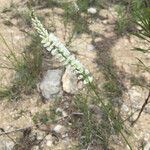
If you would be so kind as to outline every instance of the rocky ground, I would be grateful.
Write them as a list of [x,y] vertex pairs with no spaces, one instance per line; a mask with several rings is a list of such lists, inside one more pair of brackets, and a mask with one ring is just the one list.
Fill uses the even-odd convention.
[[[72,137],[67,126],[60,121],[49,126],[41,125],[40,127],[35,125],[33,121],[33,117],[35,114],[44,110],[48,110],[52,107],[55,100],[55,96],[63,97],[60,106],[55,110],[62,113],[62,119],[70,115],[68,110],[69,104],[72,99],[73,94],[77,92],[79,88],[82,89],[82,83],[78,82],[76,77],[70,72],[69,67],[66,71],[59,63],[50,66],[48,65],[50,56],[46,56],[43,63],[48,66],[42,74],[40,81],[37,85],[38,92],[31,95],[23,95],[22,100],[20,101],[10,101],[4,100],[0,101],[0,122],[1,120],[0,129],[0,150],[12,150],[14,146],[17,150],[17,145],[21,150],[21,145],[29,144],[32,150],[63,150],[70,149],[78,144],[74,137]],[[133,47],[146,47],[146,43],[132,35],[118,36],[115,32],[115,23],[117,15],[113,7],[100,10],[99,15],[101,17],[94,19],[90,19],[89,28],[92,32],[97,34],[94,44],[92,41],[91,36],[85,33],[73,41],[70,46],[70,50],[75,53],[77,58],[90,70],[95,80],[99,85],[100,88],[106,80],[100,66],[107,63],[110,57],[116,72],[117,77],[123,86],[123,95],[119,100],[122,104],[121,110],[124,117],[125,118],[136,111],[132,117],[131,120],[136,118],[139,111],[148,95],[149,91],[147,88],[132,83],[134,78],[134,81],[142,81],[148,85],[150,82],[150,74],[145,71],[141,71],[138,59],[141,59],[148,67],[150,64],[150,60],[149,62],[150,55],[141,53],[136,51],[132,51]],[[30,31],[31,29],[23,26],[19,19],[11,18],[11,12],[1,13],[6,8],[8,8],[10,3],[7,1],[0,0],[0,13],[1,11],[0,20],[0,34],[2,34],[7,41],[10,47],[15,47],[14,53],[19,57],[20,52],[22,52],[24,48],[29,42],[28,36],[21,30]],[[145,145],[145,150],[150,150],[150,105],[148,104],[144,110],[140,118],[134,126],[131,126],[129,122],[126,123],[127,128],[131,131],[132,135],[128,138],[134,149],[140,149],[141,144]],[[62,10],[54,7],[53,21],[55,22],[56,28],[55,34],[64,42],[64,29],[61,16]],[[13,78],[15,72],[7,69],[0,69],[1,83],[4,85],[8,85]],[[126,150],[129,148],[116,137],[113,137],[112,149],[119,150]],[[0,41],[1,63],[5,61],[4,55],[9,52],[2,40]],[[51,9],[45,8],[37,10],[38,14],[43,15],[52,11]],[[15,2],[19,7],[20,9],[25,10],[24,6],[17,1]],[[51,20],[47,16],[46,20],[48,24],[51,24]],[[10,134],[5,134],[5,132],[13,131],[16,130]],[[16,144],[19,140],[20,145]],[[17,128],[21,130],[16,132]],[[8,20],[10,25],[8,27]],[[25,140],[26,137],[29,140]],[[96,149],[100,150],[101,148]]]

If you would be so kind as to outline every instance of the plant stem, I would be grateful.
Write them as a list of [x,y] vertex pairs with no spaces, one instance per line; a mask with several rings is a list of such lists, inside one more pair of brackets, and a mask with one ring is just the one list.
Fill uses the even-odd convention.
[[[95,84],[89,83],[89,85],[97,97],[100,101],[105,111],[105,113],[106,113],[109,120],[112,121],[113,125],[114,124],[114,122],[110,114],[110,112],[108,112],[106,106],[103,101],[102,101],[100,97],[95,89],[96,89],[94,85]],[[120,133],[123,138],[128,146],[129,146],[130,150],[133,150],[130,144],[120,129],[119,131]],[[113,126],[111,127],[115,128]]]

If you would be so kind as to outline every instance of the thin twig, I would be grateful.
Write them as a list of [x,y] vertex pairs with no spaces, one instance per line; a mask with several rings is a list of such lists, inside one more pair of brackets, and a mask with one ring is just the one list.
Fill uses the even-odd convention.
[[141,115],[146,106],[149,102],[150,96],[150,89],[147,97],[145,100],[144,104],[142,106],[142,108],[141,108],[139,113],[137,117],[132,123],[133,126],[136,122],[137,122]]
[[[5,135],[12,134],[12,133],[25,131],[26,129],[36,127],[41,125],[43,124],[36,124],[34,125],[22,128],[17,129],[10,131],[6,131],[2,128],[0,128],[0,129],[2,132],[1,131],[0,136]],[[83,116],[83,113],[75,112],[72,113],[72,114],[62,117],[56,120],[56,122],[63,120],[67,118],[75,115],[76,116]],[[39,127],[39,129],[40,129],[40,128]]]
[[0,135],[0,136],[5,135],[6,135],[16,132],[23,131],[29,128],[32,128],[34,126],[28,126],[30,127],[21,128],[10,131],[5,132],[4,129],[3,131],[1,127],[2,134],[1,132]]

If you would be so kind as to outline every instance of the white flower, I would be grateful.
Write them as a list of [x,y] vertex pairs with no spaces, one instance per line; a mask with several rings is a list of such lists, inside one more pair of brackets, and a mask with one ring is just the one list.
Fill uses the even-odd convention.
[[54,43],[52,44],[48,47],[46,48],[48,51],[52,51],[53,47],[54,49],[55,44]]
[[51,53],[53,55],[57,55],[58,53],[58,52],[57,48],[56,48],[52,50]]
[[41,43],[43,44],[49,42],[49,37],[46,37],[40,36],[42,39]]
[[76,2],[73,2],[74,7],[77,12],[80,10]]
[[90,82],[94,81],[93,80],[93,77],[92,76],[88,76],[89,83]]
[[51,44],[52,43],[48,41],[48,42],[43,45],[45,48],[50,46]]
[[83,79],[83,77],[84,76],[80,75],[78,77],[79,80]]
[[87,12],[91,14],[96,14],[97,13],[97,9],[93,7],[89,7],[91,8],[88,8]]
[[89,70],[85,69],[85,73],[86,75],[90,74]]
[[41,41],[41,42],[46,49],[51,52],[51,54],[58,58],[60,62],[61,62],[66,66],[70,66],[72,71],[77,75],[78,75],[78,79],[82,79],[83,80],[85,84],[93,81],[93,79],[90,75],[89,71],[76,59],[74,55],[71,55],[67,48],[62,44],[56,36],[52,33],[49,34],[47,30],[45,29],[41,23],[37,18],[35,15],[32,19],[32,20],[34,27],[37,31],[42,40]]
[[59,59],[59,60],[64,58],[61,54],[57,53],[57,55],[55,57]]
[[90,77],[85,78],[83,83],[85,84],[90,83],[93,81],[93,77],[89,76]]

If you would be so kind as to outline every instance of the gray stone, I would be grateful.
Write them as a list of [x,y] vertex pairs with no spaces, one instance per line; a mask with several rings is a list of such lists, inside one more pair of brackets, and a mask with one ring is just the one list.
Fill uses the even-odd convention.
[[60,96],[62,94],[61,85],[61,80],[63,71],[59,69],[54,69],[56,70],[48,70],[45,75],[42,81],[39,85],[39,89],[43,96],[44,97],[47,99],[50,99],[56,96]]
[[13,150],[14,144],[14,143],[10,141],[11,142],[1,141],[0,142],[0,150]]
[[78,91],[78,87],[77,80],[78,82],[77,76],[73,73],[69,67],[67,68],[66,69],[66,70],[62,78],[63,90],[68,93],[72,94],[76,93],[77,89]]

